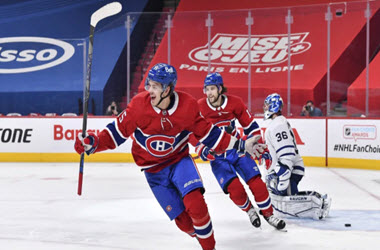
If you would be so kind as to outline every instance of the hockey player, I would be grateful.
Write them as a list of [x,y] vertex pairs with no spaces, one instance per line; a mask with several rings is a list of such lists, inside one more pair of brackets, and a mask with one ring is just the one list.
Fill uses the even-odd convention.
[[292,129],[288,121],[281,113],[283,105],[283,100],[277,93],[273,93],[266,98],[264,102],[264,120],[270,119],[270,123],[265,132],[265,141],[271,153],[273,161],[271,165],[266,164],[266,168],[268,169],[267,182],[268,189],[270,190],[273,204],[276,210],[285,215],[289,215],[299,217],[306,217],[316,219],[323,219],[328,215],[331,203],[331,199],[326,194],[322,195],[314,191],[299,191],[298,188],[299,181],[303,178],[305,169],[303,160],[299,154]]
[[157,200],[170,219],[174,220],[179,229],[198,239],[203,249],[208,250],[214,249],[215,243],[212,225],[208,209],[203,196],[204,190],[202,180],[189,153],[188,142],[188,136],[192,132],[198,140],[216,151],[223,151],[235,148],[243,154],[247,152],[253,155],[258,154],[264,150],[265,146],[256,142],[257,138],[252,137],[246,140],[237,140],[210,123],[200,115],[196,100],[188,94],[178,91],[174,91],[177,79],[176,69],[168,64],[158,63],[150,69],[145,85],[146,91],[135,96],[124,111],[119,114],[115,121],[107,125],[99,135],[89,134],[84,138],[79,135],[75,143],[75,148],[78,154],[84,153],[91,154],[114,148],[122,144],[133,134],[132,154],[136,163],[144,172],[148,183]]
[[[230,150],[222,154],[216,154],[214,150],[200,142],[196,149],[200,157],[205,161],[209,160],[211,165],[212,170],[221,188],[240,209],[248,214],[251,222],[254,227],[260,227],[261,223],[260,218],[257,214],[237,174],[245,181],[254,196],[255,201],[259,208],[262,215],[268,223],[278,229],[283,229],[287,223],[273,216],[273,209],[267,188],[261,177],[260,171],[255,162],[251,157],[246,157],[235,150]],[[260,128],[240,98],[236,96],[225,94],[226,90],[224,86],[222,76],[218,73],[211,73],[206,76],[203,87],[206,97],[198,100],[199,107],[202,115],[214,124],[237,138],[241,138],[235,126],[235,122],[237,119],[243,128],[245,136],[261,135]],[[271,161],[269,151],[266,150],[260,157],[269,162]]]

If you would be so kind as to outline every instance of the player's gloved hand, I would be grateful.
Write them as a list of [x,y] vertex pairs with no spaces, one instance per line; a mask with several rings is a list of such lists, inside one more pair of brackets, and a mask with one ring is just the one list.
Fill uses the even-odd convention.
[[265,166],[267,170],[269,169],[272,163],[272,158],[270,154],[268,149],[265,149],[263,153],[261,154],[259,162],[261,166],[264,162],[265,160]]
[[76,151],[78,154],[82,154],[84,152],[88,155],[93,154],[96,150],[98,146],[99,142],[99,138],[93,133],[89,133],[84,139],[81,133],[79,133],[76,139],[76,141],[74,147]]
[[195,148],[195,150],[199,157],[204,161],[211,161],[215,160],[215,153],[211,149],[204,145],[200,143],[199,142]]
[[261,140],[261,135],[254,135],[252,136],[244,137],[240,139],[235,143],[234,148],[241,154],[245,154],[246,152],[250,155],[251,155],[253,159],[259,159],[261,155],[267,147],[267,145],[262,143],[259,143],[260,138]]

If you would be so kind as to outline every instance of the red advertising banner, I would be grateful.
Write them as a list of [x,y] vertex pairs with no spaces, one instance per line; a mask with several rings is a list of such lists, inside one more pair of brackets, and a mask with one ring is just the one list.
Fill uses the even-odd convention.
[[[350,117],[351,115],[355,116],[364,115],[366,112],[366,93],[367,77],[367,73],[366,68],[355,81],[348,89],[347,106],[347,113]],[[376,116],[380,116],[380,76],[379,72],[380,66],[380,56],[379,53],[369,65],[368,100],[368,108],[369,116],[373,117]]]
[[[177,89],[187,91],[197,98],[203,97],[203,83],[210,63],[210,71],[221,73],[229,93],[240,96],[248,105],[249,78],[248,70],[249,60],[251,64],[251,110],[255,113],[262,113],[262,107],[264,99],[270,93],[277,92],[283,97],[285,105],[284,110],[287,110],[288,68],[290,69],[291,111],[292,115],[298,115],[307,100],[313,100],[323,109],[326,103],[327,41],[328,22],[326,21],[328,6],[331,12],[330,55],[330,65],[333,69],[331,85],[333,102],[337,102],[346,97],[348,87],[363,69],[363,65],[354,60],[343,60],[349,57],[362,56],[356,52],[344,53],[363,28],[366,22],[364,15],[365,4],[352,5],[349,10],[346,3],[341,3],[326,5],[301,6],[289,8],[267,8],[247,10],[250,2],[256,3],[249,6],[256,7],[257,2],[265,1],[233,1],[236,10],[242,3],[240,10],[202,11],[190,11],[192,6],[196,9],[206,3],[205,9],[211,8],[209,1],[194,1],[182,0],[173,18],[169,41],[167,31],[152,61],[150,67],[159,62],[168,62],[168,54],[170,54],[170,62],[178,71],[178,78]],[[219,10],[223,5],[230,6],[232,1],[222,0],[218,2]],[[247,22],[252,16],[251,36],[249,36]],[[288,35],[290,39],[290,67],[288,67],[289,60],[288,51]],[[346,72],[357,72],[354,77]],[[143,90],[144,79],[141,84],[139,90]],[[359,39],[365,46],[365,39]],[[208,28],[208,23],[211,31],[209,37]],[[170,41],[170,53],[167,48]],[[290,34],[288,31],[290,21]],[[208,50],[210,46],[210,56]]]

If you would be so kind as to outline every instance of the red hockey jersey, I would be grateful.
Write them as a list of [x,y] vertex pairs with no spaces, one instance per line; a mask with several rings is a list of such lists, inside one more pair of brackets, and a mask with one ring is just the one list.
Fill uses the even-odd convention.
[[227,131],[231,134],[235,136],[239,137],[236,127],[235,121],[237,119],[243,128],[245,135],[260,134],[260,129],[258,125],[243,102],[242,99],[236,96],[224,94],[223,96],[224,100],[223,104],[219,107],[214,107],[211,105],[206,97],[198,100],[200,111],[203,117],[210,121],[215,125]]
[[231,137],[202,117],[200,114],[197,102],[193,97],[183,92],[174,92],[174,104],[169,110],[161,110],[151,105],[151,100],[148,92],[144,92],[139,94],[133,98],[125,110],[117,117],[115,121],[107,125],[107,128],[99,134],[99,145],[96,152],[114,148],[125,142],[127,138],[133,134],[132,154],[137,165],[150,172],[156,172],[167,166],[177,162],[182,158],[189,155],[188,140],[189,134],[193,133],[198,140],[209,147],[217,151],[224,151],[230,145]]

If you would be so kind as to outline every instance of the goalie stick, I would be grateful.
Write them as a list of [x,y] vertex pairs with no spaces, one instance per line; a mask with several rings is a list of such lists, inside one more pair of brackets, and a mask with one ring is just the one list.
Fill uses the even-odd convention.
[[[86,136],[87,124],[88,104],[90,92],[90,88],[91,70],[93,50],[94,34],[95,28],[98,22],[108,17],[119,13],[122,9],[122,5],[118,2],[112,2],[102,7],[96,11],[91,15],[90,26],[89,44],[88,53],[86,81],[84,92],[83,112],[82,135],[84,139]],[[83,173],[84,163],[84,151],[81,155],[80,160],[79,174],[78,183],[78,195],[82,194]]]

